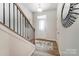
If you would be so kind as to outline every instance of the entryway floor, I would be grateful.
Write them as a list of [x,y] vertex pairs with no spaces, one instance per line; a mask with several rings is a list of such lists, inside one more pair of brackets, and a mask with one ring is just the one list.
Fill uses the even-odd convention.
[[43,49],[40,49],[36,47],[36,48],[33,54],[31,55],[34,56],[52,56],[52,55],[48,53],[48,52]]

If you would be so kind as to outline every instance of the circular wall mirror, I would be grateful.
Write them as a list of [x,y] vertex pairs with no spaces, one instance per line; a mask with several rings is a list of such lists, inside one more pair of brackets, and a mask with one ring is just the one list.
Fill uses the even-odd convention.
[[71,26],[75,21],[77,19],[77,15],[79,15],[79,3],[64,3],[62,7],[61,16],[61,22],[63,26],[63,27],[67,28]]

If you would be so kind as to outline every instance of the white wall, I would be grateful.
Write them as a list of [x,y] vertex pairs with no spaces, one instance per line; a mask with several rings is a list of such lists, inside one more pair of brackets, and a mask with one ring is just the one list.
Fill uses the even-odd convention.
[[[52,10],[48,11],[40,13],[34,13],[34,19],[35,31],[35,38],[39,38],[51,40],[56,40],[56,20],[57,22],[56,15],[56,10]],[[36,17],[40,15],[47,15],[47,19],[45,21],[45,31],[40,31],[39,28],[39,20],[37,19],[38,18]]]
[[6,55],[5,56],[9,55],[8,56],[12,55],[13,56],[26,56],[30,55],[34,52],[35,48],[35,46],[33,44],[21,37],[10,30],[2,25],[1,23],[0,25],[0,57],[2,54],[2,56]]
[[79,16],[76,20],[76,21],[71,27],[67,28],[62,27],[61,20],[61,10],[62,4],[58,4],[57,17],[58,18],[57,23],[57,30],[59,33],[57,35],[58,43],[60,51],[60,54],[63,55],[79,55]]

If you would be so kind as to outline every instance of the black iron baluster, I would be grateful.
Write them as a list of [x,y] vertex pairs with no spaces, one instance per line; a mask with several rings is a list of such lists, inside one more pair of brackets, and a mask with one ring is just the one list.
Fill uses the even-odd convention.
[[23,26],[24,22],[23,15],[22,16],[22,33],[23,35],[22,36],[24,37],[24,24]]
[[25,39],[26,37],[26,17],[25,19]]
[[5,3],[3,3],[3,24],[5,24]]
[[13,29],[15,32],[15,4],[13,2]]
[[21,34],[21,10],[20,12],[20,36]]
[[23,14],[24,20],[23,19],[24,26],[23,24],[24,28],[24,33],[23,31],[24,35],[25,38],[25,18]]
[[27,17],[26,19],[26,40],[27,38]]
[[27,22],[27,40],[29,38],[28,35],[28,29],[29,25],[28,24],[28,20]]
[[18,32],[18,6],[17,8],[17,34]]
[[10,23],[10,2],[9,5],[9,29],[11,24]]

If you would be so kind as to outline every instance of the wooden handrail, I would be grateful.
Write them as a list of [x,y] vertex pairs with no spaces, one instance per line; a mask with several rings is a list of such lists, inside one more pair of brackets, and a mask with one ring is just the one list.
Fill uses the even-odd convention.
[[37,38],[39,39],[34,39],[36,40],[47,41],[52,42],[56,42],[54,41],[45,39]]
[[27,17],[22,10],[18,5],[17,3],[14,3],[17,7],[20,12],[21,12],[28,22],[34,31],[35,31],[34,27],[33,27],[27,18]]
[[[29,37],[31,37],[30,40],[27,41],[32,41],[32,39],[34,39],[34,35],[35,35],[34,33],[35,33],[35,30],[34,27],[31,24],[27,18],[27,17],[22,10],[18,5],[17,3],[12,3],[12,5],[11,5],[11,3],[8,3],[8,7],[6,8],[6,3],[2,3],[3,5],[2,7],[3,7],[3,17],[2,17],[3,18],[2,21],[0,21],[0,24],[4,25],[6,28],[10,29],[12,31],[15,33],[20,36],[23,37],[24,39],[26,39],[26,40],[29,39]],[[28,31],[26,32],[26,30],[29,28],[30,29],[31,29],[30,32],[32,32],[32,34],[26,36],[26,34],[29,34],[27,33]],[[8,25],[7,26],[5,21],[7,20],[5,18],[6,18],[6,14],[5,13],[8,12],[7,14],[8,14],[8,17],[9,19],[7,19],[8,20],[8,22],[7,21]],[[27,23],[29,27],[26,26]],[[8,10],[7,11],[5,11],[8,8]],[[12,23],[11,23],[11,20],[12,20]],[[13,10],[10,9],[12,8]],[[13,17],[11,18],[11,16]],[[13,26],[11,27],[11,25]],[[23,30],[21,31],[21,29]],[[16,9],[15,9],[16,6]],[[14,5],[12,6],[12,5]],[[12,13],[12,12],[14,12]],[[17,13],[15,14],[15,13]],[[19,15],[21,15],[19,16]],[[17,17],[15,18],[15,17]],[[28,21],[26,22],[26,21]],[[16,23],[16,22],[18,22]],[[31,37],[31,36],[33,36]],[[9,12],[8,11],[9,11]],[[16,12],[15,12],[16,11]],[[12,15],[11,15],[12,14]],[[21,18],[22,17],[22,18]],[[22,23],[21,23],[22,22]],[[13,25],[12,24],[13,24]],[[22,26],[22,27],[21,26]],[[30,36],[31,35],[31,36]],[[33,37],[33,38],[32,37]]]

